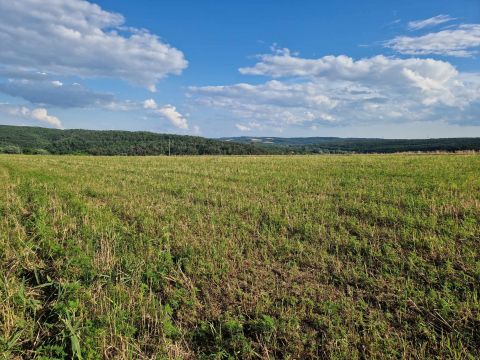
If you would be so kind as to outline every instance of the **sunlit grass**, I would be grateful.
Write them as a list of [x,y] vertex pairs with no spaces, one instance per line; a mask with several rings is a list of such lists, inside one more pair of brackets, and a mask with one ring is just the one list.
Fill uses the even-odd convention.
[[134,157],[24,156],[2,155],[0,161],[0,353],[9,358],[67,359],[81,356],[86,359],[241,358],[348,358],[480,358],[480,157],[476,155],[394,155],[231,157]]

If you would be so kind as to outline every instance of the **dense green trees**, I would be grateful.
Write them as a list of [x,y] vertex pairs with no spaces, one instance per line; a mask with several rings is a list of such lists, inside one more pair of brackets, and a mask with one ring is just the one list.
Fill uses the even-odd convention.
[[0,126],[0,152],[7,153],[15,153],[38,154],[44,153],[57,154],[124,155],[165,155],[169,154],[176,155],[194,155],[213,154],[226,155],[235,154],[239,155],[248,154],[263,154],[275,152],[281,152],[281,150],[276,151],[254,145],[208,139],[200,137],[150,133],[146,132],[74,130],[62,130],[32,127]]
[[0,126],[0,153],[51,154],[127,155],[206,155],[239,155],[262,154],[308,154],[331,153],[387,153],[413,151],[460,151],[471,150],[480,151],[480,138],[418,139],[414,140],[402,139],[367,139],[320,137],[312,138],[254,138],[244,137],[214,140],[201,137],[143,132],[76,130],[62,130],[34,127]]
[[224,138],[222,139],[247,144],[251,144],[269,146],[275,146],[284,148],[286,153],[291,152],[304,154],[319,153],[384,153],[407,152],[428,152],[441,151],[448,152],[474,150],[480,152],[480,138],[451,138],[429,139],[390,139],[368,138],[345,138],[323,137],[289,138],[277,138],[273,137],[265,138],[237,137],[235,138]]

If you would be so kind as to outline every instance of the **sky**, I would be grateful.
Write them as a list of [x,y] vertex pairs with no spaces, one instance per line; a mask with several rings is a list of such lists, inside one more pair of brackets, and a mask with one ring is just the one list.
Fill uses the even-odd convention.
[[283,0],[123,0],[0,0],[0,124],[21,125],[61,128],[136,130],[216,137],[247,136],[324,136],[402,138],[469,137],[480,136],[480,0],[369,0],[303,1]]

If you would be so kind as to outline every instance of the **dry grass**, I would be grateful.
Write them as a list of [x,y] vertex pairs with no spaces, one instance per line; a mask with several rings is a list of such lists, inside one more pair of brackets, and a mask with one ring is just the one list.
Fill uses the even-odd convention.
[[426,359],[437,358],[472,359],[480,357],[480,251],[480,157],[474,154],[426,155],[393,155],[234,157],[153,157],[0,156],[0,352],[7,359],[150,359],[237,358]]

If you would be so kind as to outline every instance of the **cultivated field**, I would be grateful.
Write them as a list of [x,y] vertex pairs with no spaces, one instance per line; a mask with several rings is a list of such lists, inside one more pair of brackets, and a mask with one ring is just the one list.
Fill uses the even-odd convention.
[[469,359],[480,358],[480,155],[392,155],[233,157],[107,157],[1,155],[0,160],[0,353],[7,359],[168,359],[172,358],[245,359],[263,358],[294,359],[320,358],[333,359],[427,359],[438,358]]

